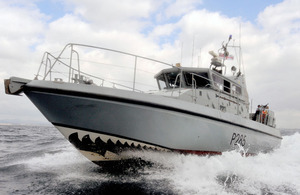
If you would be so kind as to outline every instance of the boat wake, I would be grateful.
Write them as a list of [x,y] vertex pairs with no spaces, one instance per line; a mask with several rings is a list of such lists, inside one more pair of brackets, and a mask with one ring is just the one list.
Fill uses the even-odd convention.
[[[53,128],[42,128],[22,127],[10,132],[2,129],[1,140],[14,141],[4,145],[4,152],[0,154],[0,174],[7,176],[0,179],[0,194],[87,194],[91,193],[98,194],[128,193],[133,194],[290,194],[295,195],[300,193],[300,156],[299,152],[300,144],[300,133],[283,136],[281,147],[270,153],[246,157],[240,154],[243,150],[226,152],[219,156],[205,156],[187,155],[169,152],[139,151],[134,152],[126,151],[126,155],[131,156],[135,160],[125,161],[112,167],[106,166],[98,166],[88,160],[83,156]],[[50,136],[50,140],[38,140],[39,143],[34,142],[34,136],[47,137],[43,134]],[[31,135],[26,138],[21,138],[21,134]],[[21,141],[19,143],[15,135],[19,136]],[[43,148],[42,141],[48,146]],[[25,155],[20,155],[23,151]]]

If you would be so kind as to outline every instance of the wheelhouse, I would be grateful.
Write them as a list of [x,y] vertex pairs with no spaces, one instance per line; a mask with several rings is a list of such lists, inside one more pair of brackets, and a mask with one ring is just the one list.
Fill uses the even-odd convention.
[[166,89],[183,88],[197,88],[210,87],[211,85],[211,80],[209,72],[209,69],[193,68],[179,68],[173,67],[175,68],[165,69],[156,74],[155,77],[157,80],[158,86],[160,90]]
[[204,68],[200,68],[172,67],[174,68],[165,69],[156,74],[155,77],[157,81],[158,86],[160,90],[168,89],[181,88],[212,88],[219,91],[229,95],[239,96],[242,95],[242,89],[240,85],[234,81],[217,72],[210,69]]

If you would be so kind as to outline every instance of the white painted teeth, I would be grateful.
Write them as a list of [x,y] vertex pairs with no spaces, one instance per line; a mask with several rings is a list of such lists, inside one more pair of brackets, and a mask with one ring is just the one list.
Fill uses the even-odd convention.
[[78,132],[78,137],[81,142],[82,140],[82,139],[86,134],[87,136],[86,132],[82,131],[78,131],[77,134]]
[[116,146],[118,141],[123,147],[128,147],[144,149],[150,149],[160,151],[170,151],[167,149],[140,142],[131,140],[103,134],[101,134],[90,132],[80,130],[76,130],[69,128],[57,126],[57,127],[64,136],[68,139],[71,134],[76,133],[78,134],[78,139],[82,142],[85,136],[89,136],[90,140],[94,143],[95,143],[97,138],[100,138],[103,142],[107,144],[109,140]]
[[[100,138],[103,142],[107,143],[107,142],[110,138],[110,137],[105,135],[101,135],[101,138]],[[114,143],[115,143],[112,139],[110,140]],[[99,133],[98,136],[99,138]]]
[[91,141],[95,143],[95,140],[100,136],[98,134],[94,133],[90,132],[92,133],[89,133],[89,134]]

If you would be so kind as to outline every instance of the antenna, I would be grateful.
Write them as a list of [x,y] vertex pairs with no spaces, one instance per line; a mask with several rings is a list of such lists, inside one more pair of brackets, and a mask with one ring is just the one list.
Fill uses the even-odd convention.
[[192,60],[191,67],[193,67],[193,63],[194,53],[194,45],[195,39],[195,35],[193,35],[193,39],[192,52]]
[[201,47],[200,50],[198,58],[198,67],[199,69],[200,65],[202,65],[201,59],[202,61],[201,56],[201,49],[202,51]]
[[[242,60],[241,55],[241,24],[240,22],[239,29],[239,46],[240,50],[239,55],[239,70],[241,70],[241,58]],[[243,69],[243,73],[246,73],[244,71]]]
[[181,57],[180,62],[182,65],[182,58],[183,46],[183,41],[181,44]]

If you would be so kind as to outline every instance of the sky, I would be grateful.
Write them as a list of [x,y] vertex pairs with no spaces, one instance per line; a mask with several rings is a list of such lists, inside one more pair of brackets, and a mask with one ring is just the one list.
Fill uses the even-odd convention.
[[[0,0],[0,80],[14,76],[32,79],[37,71],[44,51],[60,51],[68,42],[87,44],[110,48],[148,57],[153,57],[169,63],[174,64],[180,61],[184,67],[197,64],[197,58],[201,55],[201,67],[209,67],[210,57],[208,51],[219,48],[221,44],[231,33],[236,40],[241,42],[243,54],[243,60],[249,96],[255,110],[256,105],[269,103],[270,109],[275,111],[278,128],[300,128],[300,89],[299,85],[300,75],[300,0],[226,0],[126,0],[122,1],[112,0],[84,0]],[[0,87],[0,123],[35,124],[47,124],[46,120],[29,100],[24,96],[20,97],[4,95],[4,87]],[[193,47],[195,55],[190,55]],[[237,40],[241,34],[241,40]]]

